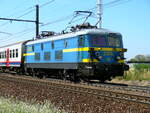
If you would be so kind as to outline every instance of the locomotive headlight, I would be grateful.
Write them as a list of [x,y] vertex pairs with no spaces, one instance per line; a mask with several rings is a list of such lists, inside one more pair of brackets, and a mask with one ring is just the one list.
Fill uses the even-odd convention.
[[119,56],[117,56],[116,59],[119,60],[122,58]]
[[102,56],[97,57],[100,59],[101,59],[104,57]]
[[98,52],[96,52],[96,56],[99,57],[100,55],[100,53]]
[[124,53],[122,52],[120,52],[120,56],[123,57],[124,57]]

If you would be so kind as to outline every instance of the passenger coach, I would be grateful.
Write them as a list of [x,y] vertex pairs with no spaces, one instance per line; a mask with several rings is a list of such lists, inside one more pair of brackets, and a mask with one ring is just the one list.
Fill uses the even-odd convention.
[[24,62],[23,55],[23,51],[24,53],[23,48],[26,42],[27,41],[25,41],[21,42],[20,42],[12,44],[6,46],[0,47],[0,69],[5,72],[6,70],[6,69],[10,71],[13,70],[11,71],[15,71],[20,72],[22,70],[23,66],[23,60]]

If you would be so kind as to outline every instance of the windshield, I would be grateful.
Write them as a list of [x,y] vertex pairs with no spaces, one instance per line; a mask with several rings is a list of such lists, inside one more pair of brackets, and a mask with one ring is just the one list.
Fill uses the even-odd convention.
[[95,46],[106,46],[107,44],[106,45],[106,40],[105,36],[101,36],[97,35],[94,36],[93,34],[92,39],[92,45]]
[[102,34],[104,35],[101,34],[97,35],[99,34],[95,35],[91,35],[91,45],[94,47],[109,47],[107,46],[112,47],[122,47],[122,39],[120,34],[112,33],[108,33],[110,34]]
[[120,47],[121,45],[121,35],[118,35],[114,33],[110,33],[108,36],[108,45],[111,46],[116,47]]

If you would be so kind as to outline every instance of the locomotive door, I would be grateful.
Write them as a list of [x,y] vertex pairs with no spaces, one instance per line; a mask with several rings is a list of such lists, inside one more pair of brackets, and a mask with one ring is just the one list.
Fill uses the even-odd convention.
[[9,59],[9,49],[7,49],[6,54],[6,67],[9,67],[10,66],[9,62],[10,64]]
[[78,58],[79,62],[83,62],[81,61],[83,60],[85,55],[84,56],[84,51],[85,41],[85,37],[82,35],[80,35],[78,39],[78,46],[79,50],[78,53]]

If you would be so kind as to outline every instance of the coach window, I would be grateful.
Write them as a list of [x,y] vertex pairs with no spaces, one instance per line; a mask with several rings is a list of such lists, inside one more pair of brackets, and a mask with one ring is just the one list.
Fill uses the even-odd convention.
[[62,60],[63,56],[63,54],[62,50],[58,50],[60,51],[55,51],[55,59],[58,60]]
[[35,53],[35,60],[38,61],[40,60],[40,53]]
[[82,47],[84,46],[84,36],[81,35],[79,38],[79,46]]
[[16,59],[18,56],[18,49],[16,49]]
[[15,58],[15,50],[13,48],[13,58]]
[[52,49],[54,49],[54,41],[52,41],[51,44]]
[[3,53],[3,58],[5,58],[5,50]]
[[11,59],[12,57],[12,50],[10,50],[10,55],[9,55]]
[[1,60],[2,58],[2,51],[0,54]]
[[3,53],[1,51],[1,57],[3,60]]
[[4,52],[2,52],[2,58],[4,58]]
[[3,59],[3,52],[1,52],[1,59]]
[[1,60],[3,58],[2,55],[2,51],[1,54]]
[[5,50],[3,53],[3,58],[5,58]]
[[5,50],[5,57],[6,59],[6,54],[7,54]]

